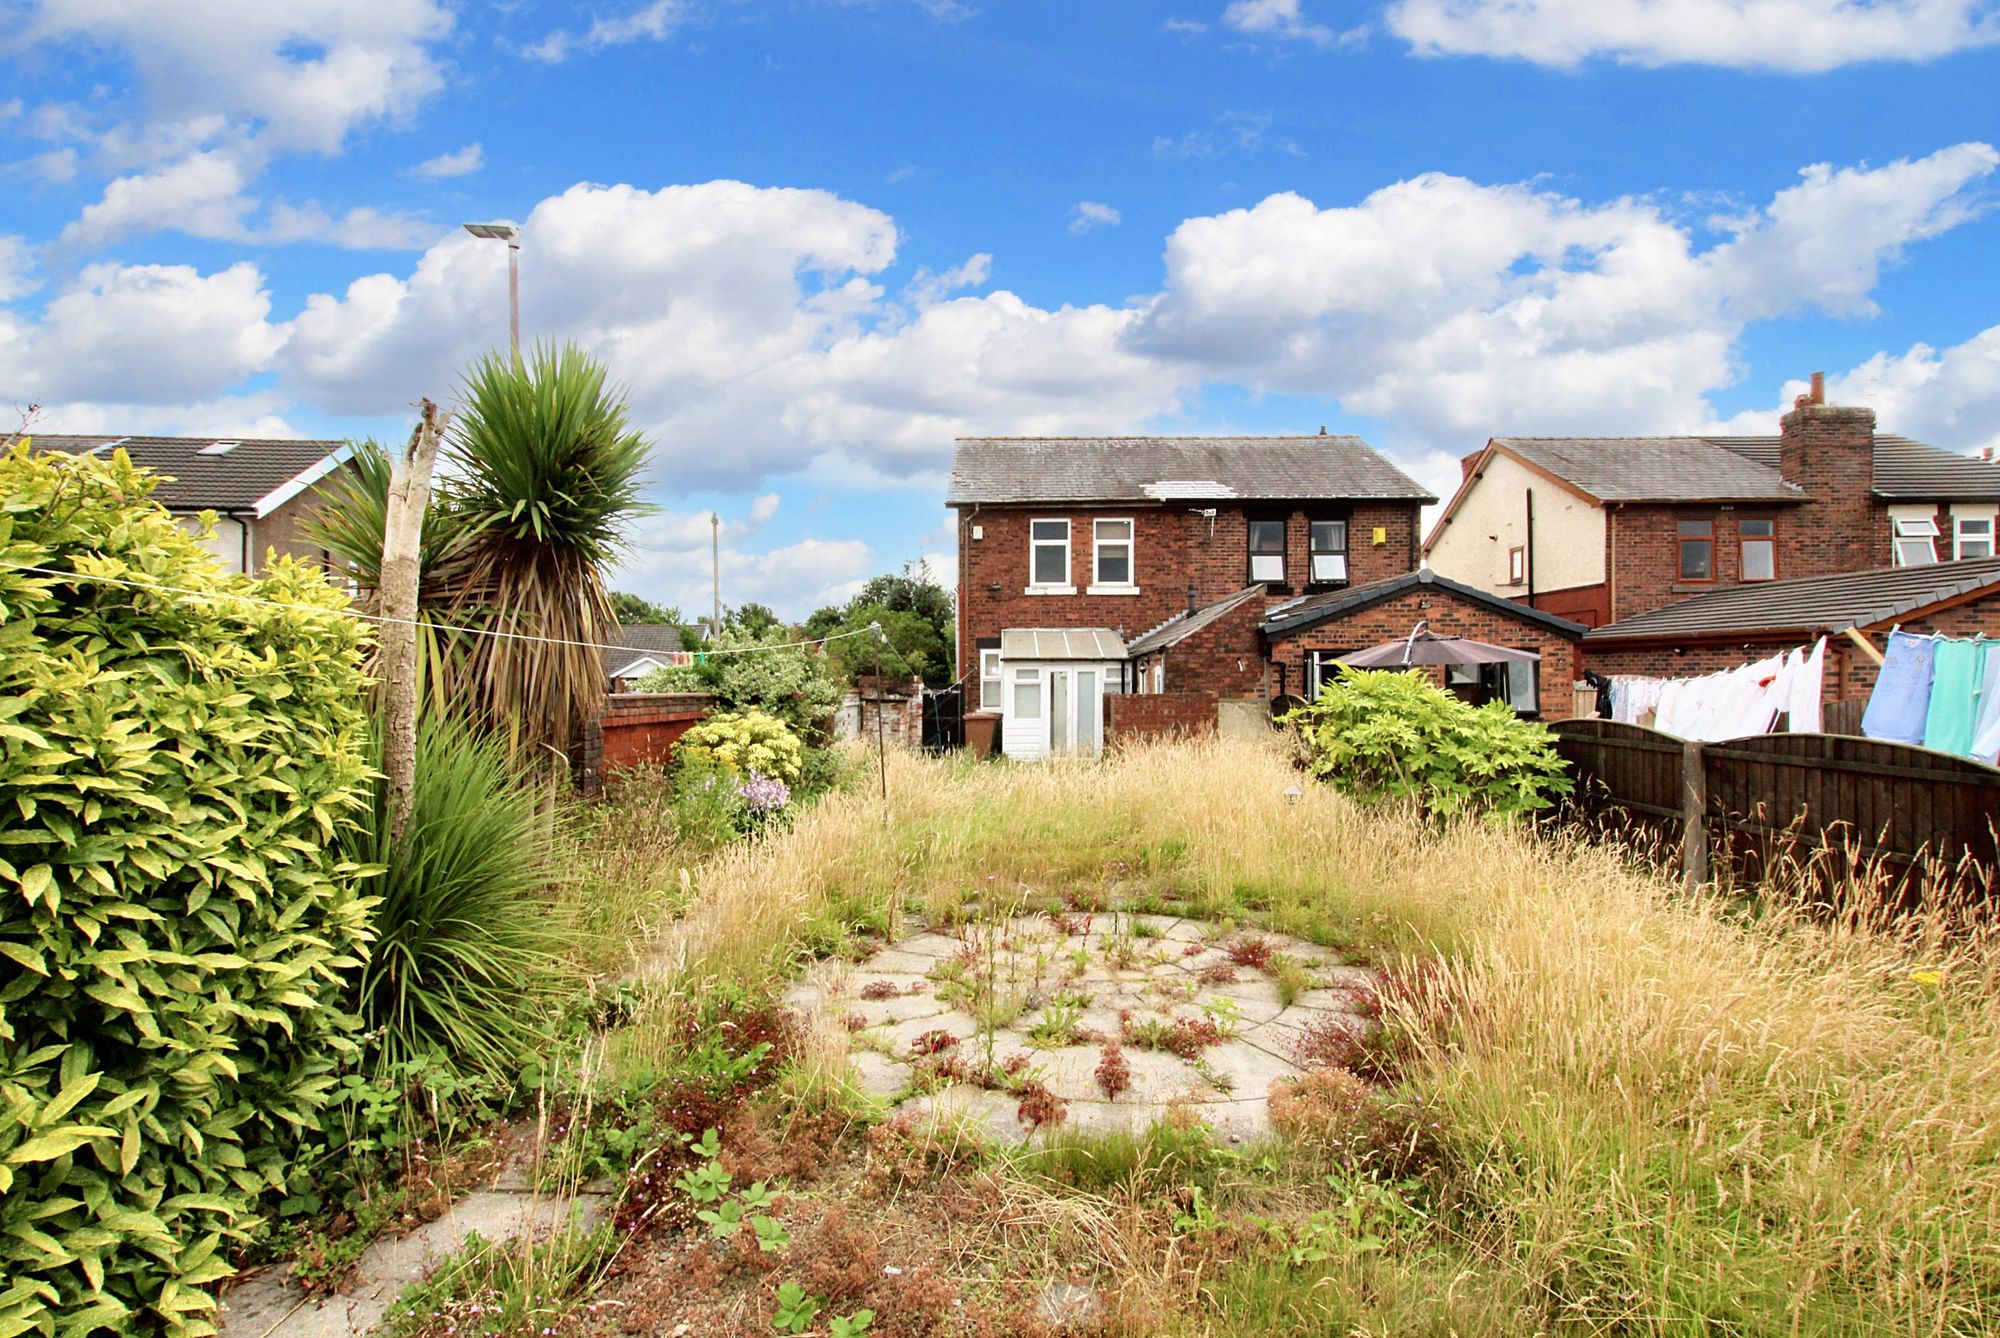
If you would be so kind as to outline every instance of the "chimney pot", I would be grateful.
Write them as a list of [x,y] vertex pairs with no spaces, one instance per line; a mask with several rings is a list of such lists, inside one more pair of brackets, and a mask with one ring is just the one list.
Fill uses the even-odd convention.
[[1191,581],[1187,588],[1187,613],[1192,616],[1197,610],[1197,588]]
[[1810,403],[1817,405],[1825,403],[1825,372],[1816,371],[1810,377]]

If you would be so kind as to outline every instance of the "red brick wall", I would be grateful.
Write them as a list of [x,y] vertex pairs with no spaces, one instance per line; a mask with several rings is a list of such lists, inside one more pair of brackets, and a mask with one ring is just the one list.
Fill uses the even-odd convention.
[[577,759],[580,786],[594,793],[606,772],[624,767],[662,763],[669,760],[680,737],[711,713],[716,700],[708,694],[666,693],[626,693],[607,696],[604,717],[583,746],[583,756]]
[[1142,682],[1151,690],[1153,665],[1165,659],[1165,692],[1198,691],[1214,697],[1245,698],[1266,696],[1265,654],[1258,624],[1264,615],[1265,602],[1252,599],[1176,644],[1144,658],[1138,667]]
[[[1741,583],[1741,519],[1774,520],[1777,549],[1776,579],[1817,573],[1826,570],[1798,571],[1798,531],[1805,522],[1805,510],[1797,506],[1756,507],[1748,505],[1726,507],[1710,504],[1679,506],[1637,504],[1616,508],[1607,527],[1614,618],[1627,617],[1708,592]],[[1706,521],[1712,525],[1715,579],[1705,582],[1685,582],[1680,579],[1679,522]],[[1537,606],[1553,609],[1538,599]]]
[[[960,507],[959,663],[974,665],[974,642],[1013,627],[1110,627],[1132,639],[1187,608],[1191,583],[1198,606],[1211,603],[1248,585],[1247,520],[1243,505],[1219,505],[1213,524],[1185,503],[1166,507]],[[1411,502],[1365,502],[1352,504],[1273,503],[1268,509],[1249,504],[1256,518],[1286,518],[1288,588],[1270,593],[1269,604],[1305,591],[1311,518],[1349,520],[1349,583],[1358,585],[1407,572],[1415,566],[1419,507]],[[1133,570],[1139,594],[1090,596],[1092,519],[1132,517],[1135,534]],[[1024,594],[1029,582],[1029,520],[1069,519],[1073,596]],[[1374,529],[1384,530],[1384,543],[1373,544]],[[984,537],[970,537],[976,524]]]
[[322,565],[327,563],[326,551],[302,532],[302,522],[314,516],[323,504],[322,490],[340,479],[349,467],[344,465],[327,479],[301,493],[262,519],[252,522],[250,558],[253,566],[260,569],[265,565],[267,550],[275,548],[280,555],[288,555]]
[[[1348,652],[1409,635],[1418,620],[1428,620],[1431,631],[1441,635],[1459,635],[1499,645],[1538,651],[1543,657],[1537,669],[1541,717],[1554,722],[1573,715],[1574,683],[1578,675],[1574,642],[1559,632],[1475,605],[1433,586],[1416,590],[1339,619],[1330,620],[1279,641],[1272,649],[1273,659],[1284,668],[1283,691],[1296,695],[1307,680],[1308,653],[1317,650]],[[1433,680],[1443,686],[1444,670],[1430,670]]]
[[1140,695],[1114,694],[1107,696],[1107,738],[1113,740],[1176,734],[1191,735],[1213,733],[1217,728],[1217,697],[1212,693],[1196,691],[1170,692]]

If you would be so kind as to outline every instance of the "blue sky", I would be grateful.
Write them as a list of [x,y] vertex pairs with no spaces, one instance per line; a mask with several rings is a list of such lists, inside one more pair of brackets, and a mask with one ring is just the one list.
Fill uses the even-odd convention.
[[43,429],[396,436],[411,400],[449,395],[455,367],[505,335],[504,251],[457,231],[467,218],[521,219],[526,335],[580,341],[608,359],[655,444],[653,499],[618,583],[669,603],[706,604],[708,509],[725,517],[725,600],[763,600],[794,616],[914,557],[949,555],[942,483],[955,433],[1356,430],[1439,490],[1489,434],[1764,429],[1809,371],[1828,370],[1837,399],[1877,406],[1885,426],[1964,451],[2000,444],[1999,155],[2000,5],[1978,0],[1199,0],[1169,4],[927,0],[606,0],[594,6],[425,0],[51,0],[0,4],[9,80],[0,103],[0,391],[43,406]]

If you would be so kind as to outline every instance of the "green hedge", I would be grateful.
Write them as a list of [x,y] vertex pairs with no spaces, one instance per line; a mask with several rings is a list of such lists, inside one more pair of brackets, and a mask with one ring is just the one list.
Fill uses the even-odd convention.
[[[354,1051],[355,1020],[338,1007],[341,974],[358,967],[368,919],[353,867],[334,865],[325,848],[365,790],[363,625],[325,613],[346,603],[315,570],[281,562],[259,580],[223,574],[196,540],[149,498],[154,482],[118,452],[108,459],[32,456],[20,445],[0,456],[0,565],[0,603],[0,1334],[212,1333],[210,1284],[230,1271],[225,1252],[256,1229],[258,1200],[286,1185],[290,1151],[312,1126],[337,1061]],[[194,599],[18,570],[18,564],[274,600],[285,608]]]

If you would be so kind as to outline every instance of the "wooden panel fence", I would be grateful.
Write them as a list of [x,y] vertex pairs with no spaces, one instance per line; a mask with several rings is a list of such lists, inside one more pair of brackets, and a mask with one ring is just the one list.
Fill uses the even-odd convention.
[[1837,734],[1773,734],[1702,745],[1629,724],[1587,718],[1553,725],[1559,749],[1577,779],[1576,806],[1596,822],[1615,830],[1652,836],[1655,850],[1672,848],[1684,876],[1692,885],[1708,879],[1712,860],[1732,879],[1753,883],[1782,866],[1824,881],[1875,867],[1889,881],[1909,888],[1946,870],[1982,899],[1990,895],[1992,871],[2000,867],[2000,768],[1917,747]]

